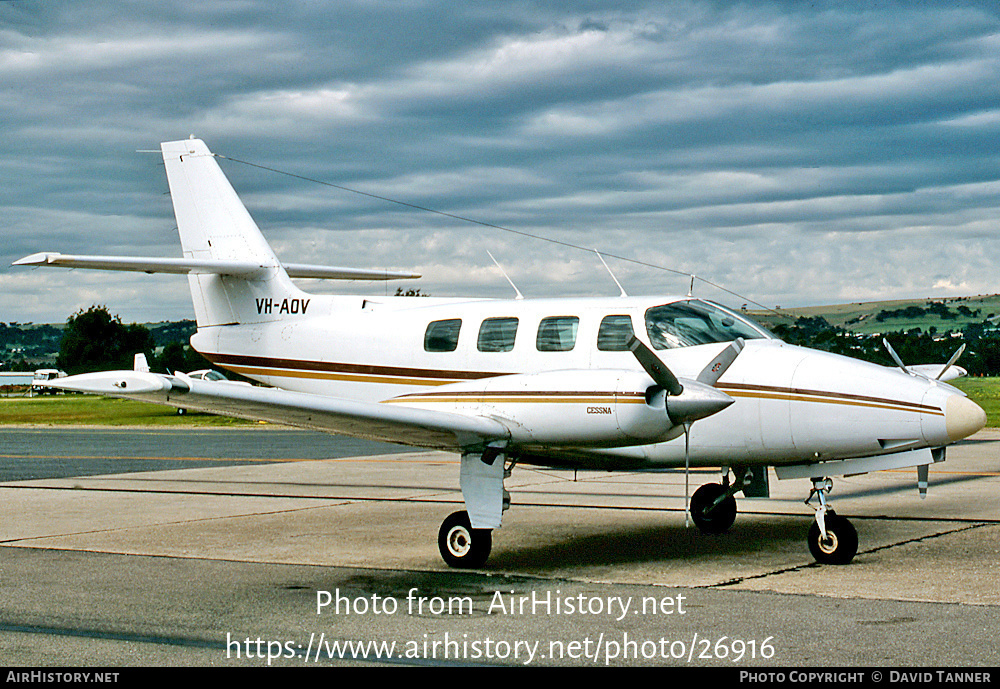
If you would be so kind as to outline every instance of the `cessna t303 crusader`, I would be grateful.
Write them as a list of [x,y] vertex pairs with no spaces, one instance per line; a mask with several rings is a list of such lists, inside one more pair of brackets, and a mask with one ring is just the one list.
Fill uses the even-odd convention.
[[187,274],[198,324],[190,344],[214,364],[270,386],[260,387],[151,372],[146,368],[71,376],[45,385],[461,453],[460,485],[466,509],[445,518],[438,535],[443,560],[456,567],[482,567],[490,554],[493,534],[510,502],[503,480],[517,464],[608,470],[721,467],[722,482],[702,485],[689,500],[690,517],[703,532],[724,532],[734,524],[737,496],[767,497],[769,466],[779,478],[808,478],[813,483],[807,502],[816,508],[807,543],[816,560],[826,563],[849,563],[858,551],[857,533],[849,521],[834,512],[827,498],[835,476],[914,466],[923,492],[929,465],[944,459],[945,447],[982,429],[987,419],[982,409],[944,381],[952,360],[936,376],[925,367],[889,368],[784,343],[745,317],[711,302],[684,296],[497,300],[309,295],[289,278],[394,279],[417,276],[405,273],[280,263],[204,143],[194,138],[161,145],[183,252],[178,259],[34,254],[15,264]]

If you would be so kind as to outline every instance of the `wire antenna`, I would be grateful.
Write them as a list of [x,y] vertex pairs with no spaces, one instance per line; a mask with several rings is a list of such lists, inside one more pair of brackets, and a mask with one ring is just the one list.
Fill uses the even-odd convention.
[[[494,224],[455,214],[446,212],[336,184],[259,164],[219,154],[213,153],[215,157],[263,170],[382,201],[478,225],[572,249],[590,252],[588,248],[579,245]],[[697,278],[702,282],[720,291],[759,307],[764,310],[786,318],[791,317],[774,308],[765,305],[704,278]],[[632,258],[611,253],[605,253],[608,257],[649,268],[694,278],[690,273]]]

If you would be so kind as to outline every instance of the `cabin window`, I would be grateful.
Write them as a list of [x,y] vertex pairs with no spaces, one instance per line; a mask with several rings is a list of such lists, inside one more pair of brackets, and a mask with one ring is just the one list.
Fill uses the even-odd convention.
[[430,352],[450,352],[456,350],[462,321],[458,318],[431,322],[426,328],[424,340],[424,350]]
[[601,351],[627,351],[629,341],[634,335],[631,316],[627,315],[609,315],[602,320],[599,329],[597,340],[597,348]]
[[542,319],[539,325],[536,341],[536,348],[540,351],[571,351],[574,347],[580,318],[572,316],[559,316]]
[[506,317],[508,318],[493,318],[484,320],[480,328],[477,343],[478,350],[482,352],[508,352],[513,349],[518,325],[518,318]]
[[760,339],[773,337],[765,330],[732,312],[708,302],[697,300],[689,300],[654,307],[647,310],[645,316],[645,322],[650,341],[654,349],[665,349],[713,343],[729,342],[741,337],[745,339]]

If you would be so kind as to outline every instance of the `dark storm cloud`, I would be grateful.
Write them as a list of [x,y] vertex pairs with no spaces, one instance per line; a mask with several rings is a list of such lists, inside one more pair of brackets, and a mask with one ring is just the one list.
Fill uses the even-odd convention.
[[[761,301],[786,304],[847,299],[994,291],[998,170],[1000,22],[989,3],[712,3],[509,2],[473,8],[438,2],[225,2],[129,3],[16,2],[0,4],[0,115],[7,137],[0,158],[5,262],[42,249],[90,253],[178,254],[166,184],[156,156],[134,152],[195,133],[221,154],[510,227],[698,273]],[[594,256],[367,199],[226,161],[223,167],[281,255],[296,261],[414,268],[424,273],[423,291],[505,295],[508,288],[484,252],[491,249],[527,294],[617,293]],[[117,299],[129,318],[180,317],[190,312],[183,283],[165,281],[158,305],[145,306],[144,277],[10,270],[1,274],[3,320],[60,320],[80,306]],[[670,274],[611,261],[631,294],[687,288]]]

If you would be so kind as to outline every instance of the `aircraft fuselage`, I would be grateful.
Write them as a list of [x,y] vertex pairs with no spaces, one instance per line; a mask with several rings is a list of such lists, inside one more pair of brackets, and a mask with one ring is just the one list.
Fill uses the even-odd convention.
[[[737,335],[746,338],[746,348],[716,386],[736,400],[731,407],[699,422],[691,436],[691,464],[704,466],[795,463],[872,455],[946,445],[960,438],[972,412],[964,394],[947,384],[849,358],[783,343],[740,315],[711,306],[711,317],[729,323],[734,332],[697,332],[684,344],[653,332],[657,307],[673,304],[704,306],[704,301],[673,297],[645,297],[509,300],[331,296],[299,294],[249,301],[239,324],[201,328],[191,343],[216,365],[270,385],[296,391],[492,417],[510,426],[528,461],[561,463],[603,466],[676,466],[685,459],[680,427],[663,430],[661,401],[646,398],[652,383],[622,342],[621,331],[629,328],[681,378],[692,378]],[[670,322],[686,333],[690,314],[682,313]],[[722,341],[690,344],[700,338]]]

